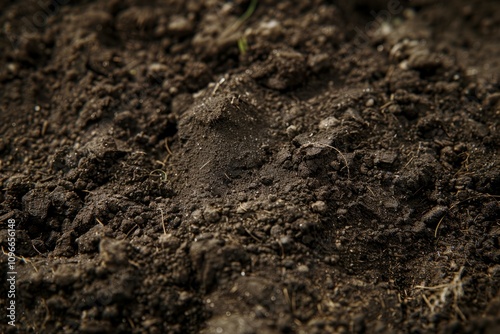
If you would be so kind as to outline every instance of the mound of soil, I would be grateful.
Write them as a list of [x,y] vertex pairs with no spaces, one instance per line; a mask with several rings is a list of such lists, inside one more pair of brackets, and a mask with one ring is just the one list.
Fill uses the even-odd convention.
[[[2,321],[1,333],[425,333],[495,333],[500,331],[500,235],[499,76],[500,4],[495,1],[272,1],[268,0],[140,1],[23,1],[0,3],[0,133],[0,243],[6,256],[0,257]],[[15,328],[6,308],[15,301]],[[15,235],[15,258],[10,256],[12,229]],[[15,286],[6,280],[15,275]]]

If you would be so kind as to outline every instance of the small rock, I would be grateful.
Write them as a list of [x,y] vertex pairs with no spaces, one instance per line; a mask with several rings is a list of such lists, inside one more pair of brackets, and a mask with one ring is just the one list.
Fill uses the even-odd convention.
[[203,214],[201,210],[198,209],[194,210],[191,214],[191,218],[195,221],[201,221],[203,218]]
[[338,214],[336,215],[340,215],[339,216],[347,214],[348,210],[347,212],[347,209],[343,208],[339,208],[336,213]]
[[399,206],[398,200],[390,198],[383,201],[384,208],[396,210]]
[[[151,74],[157,74],[162,73],[168,71],[168,67],[166,65],[159,63],[153,63],[148,66],[148,72]],[[130,113],[129,111],[125,111],[124,113]]]
[[291,237],[287,236],[284,236],[280,238],[280,243],[284,246],[290,244],[292,241]]
[[430,70],[435,69],[442,66],[442,61],[438,55],[434,53],[432,53],[427,50],[423,49],[424,50],[418,50],[412,54],[408,60],[408,67],[413,69],[420,70]]
[[309,271],[309,270],[308,266],[304,265],[299,265],[297,268],[298,271],[302,273],[308,273]]
[[361,124],[364,124],[364,120],[360,114],[359,112],[352,108],[348,108],[344,114],[342,115],[343,120],[350,120],[355,121]]
[[215,223],[219,221],[220,219],[220,210],[216,208],[210,207],[206,207],[203,213],[204,220],[205,219],[207,222],[211,223]]
[[319,129],[322,130],[330,128],[340,124],[340,120],[332,116],[324,119],[319,123]]
[[181,36],[189,34],[193,31],[194,28],[192,23],[186,18],[181,16],[175,16],[171,18],[171,20],[168,25],[168,31],[172,34],[179,36]]
[[447,207],[438,205],[434,207],[426,213],[422,217],[421,221],[427,225],[425,226],[431,226],[436,225],[441,218],[447,213],[448,209]]
[[282,33],[283,32],[283,28],[279,21],[273,19],[269,21],[261,22],[260,24],[257,28],[256,33],[257,36],[261,35],[266,37],[272,39],[278,38]]
[[296,126],[292,125],[290,125],[286,130],[287,135],[289,138],[293,138],[298,134],[298,130]]
[[311,206],[312,211],[316,212],[317,213],[322,213],[326,212],[328,208],[327,204],[323,201],[315,201]]
[[398,154],[396,152],[390,151],[380,151],[375,154],[374,163],[377,164],[382,164],[391,165],[394,163],[397,158]]

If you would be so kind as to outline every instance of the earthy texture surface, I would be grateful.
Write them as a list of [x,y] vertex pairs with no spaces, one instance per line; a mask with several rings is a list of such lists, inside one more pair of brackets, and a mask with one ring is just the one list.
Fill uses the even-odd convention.
[[[263,0],[111,1],[0,1],[0,221],[0,244],[7,251],[7,219],[16,220],[17,328],[7,327],[7,256],[0,257],[1,333],[380,333],[500,333],[500,165],[499,146],[500,4],[496,1],[278,1]],[[255,13],[245,12],[257,2]]]

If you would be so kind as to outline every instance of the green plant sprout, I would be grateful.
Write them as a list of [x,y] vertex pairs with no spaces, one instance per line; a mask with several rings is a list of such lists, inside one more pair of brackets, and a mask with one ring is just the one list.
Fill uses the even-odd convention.
[[[238,21],[241,22],[241,25],[249,18],[252,16],[255,10],[258,3],[258,0],[252,0],[249,6],[245,12],[242,17],[240,17]],[[246,37],[243,36],[238,39],[238,47],[242,55],[245,55],[248,49],[248,43]]]
[[[229,39],[233,38],[236,33],[243,25],[253,14],[258,4],[258,0],[251,0],[250,5],[241,17],[238,19],[220,34],[219,39],[221,41],[226,41]],[[237,39],[238,47],[241,53],[244,54],[248,51],[248,44],[246,38],[243,36]]]
[[240,22],[243,23],[249,18],[251,17],[251,16],[254,12],[258,3],[258,0],[252,0],[247,10],[246,11],[239,19]]
[[166,171],[160,169],[156,169],[152,171],[151,170],[150,175],[155,175],[160,176],[160,181],[163,182],[167,182],[168,180],[168,179]]
[[245,55],[248,49],[248,45],[246,37],[243,36],[238,39],[238,46],[239,50],[242,55]]

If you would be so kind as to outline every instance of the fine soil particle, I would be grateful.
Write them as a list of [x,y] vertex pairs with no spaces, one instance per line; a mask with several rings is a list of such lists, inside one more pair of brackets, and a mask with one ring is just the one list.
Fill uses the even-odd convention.
[[[176,1],[23,1],[0,3],[0,203],[0,243],[5,254],[9,247],[8,221],[15,220],[16,299],[8,298],[8,256],[0,256],[1,333],[427,333],[500,333],[500,77],[500,4],[496,1],[267,1]],[[4,312],[15,299],[17,327],[10,326]]]

